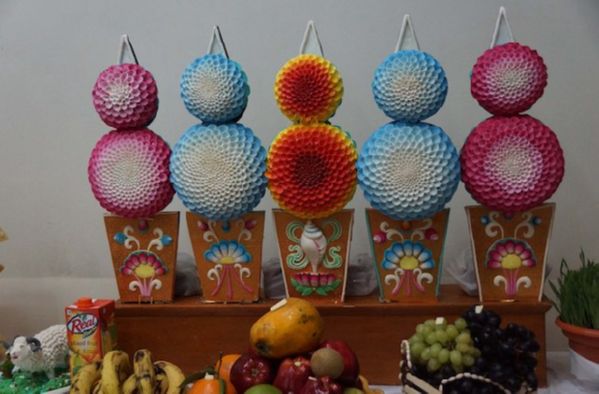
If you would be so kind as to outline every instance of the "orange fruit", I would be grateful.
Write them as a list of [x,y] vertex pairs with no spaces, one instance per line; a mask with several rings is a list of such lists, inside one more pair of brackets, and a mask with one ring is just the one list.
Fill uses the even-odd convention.
[[206,375],[206,377],[202,379],[197,380],[187,392],[187,394],[221,394],[221,384],[228,386],[222,379],[217,379],[211,375]]
[[237,394],[234,386],[230,381],[230,372],[234,363],[235,363],[240,356],[240,354],[226,354],[228,355],[223,355],[221,360],[216,363],[215,369],[218,374],[219,378],[225,381],[226,385],[226,394]]

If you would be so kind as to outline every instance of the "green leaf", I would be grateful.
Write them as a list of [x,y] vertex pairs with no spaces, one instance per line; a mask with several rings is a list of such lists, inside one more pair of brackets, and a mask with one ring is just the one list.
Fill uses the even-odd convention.
[[316,289],[316,293],[322,296],[326,296],[328,295],[328,291],[327,291],[326,287],[320,287]]
[[226,384],[223,379],[218,378],[219,384],[220,394],[226,394]]
[[342,280],[340,279],[336,279],[336,280],[332,282],[329,286],[333,290],[337,289],[342,282]]
[[300,291],[301,295],[304,296],[308,296],[312,294],[314,290],[313,289],[309,287],[305,287],[301,286],[303,288]]

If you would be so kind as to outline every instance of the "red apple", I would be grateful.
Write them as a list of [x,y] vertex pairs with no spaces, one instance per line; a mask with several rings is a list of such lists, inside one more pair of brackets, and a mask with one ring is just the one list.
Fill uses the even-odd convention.
[[322,378],[309,377],[307,381],[298,394],[342,394],[343,391],[342,386],[329,377],[320,377]]
[[278,369],[273,385],[281,390],[285,394],[298,394],[308,379],[311,374],[310,361],[303,357],[299,356],[295,358],[288,358],[282,361]]
[[245,353],[245,354],[241,355],[233,365],[230,374],[230,380],[238,393],[243,393],[248,389],[253,386],[261,384],[270,384],[274,377],[272,366],[269,360],[258,355]]
[[322,343],[320,347],[323,348],[329,348],[334,350],[341,354],[344,362],[344,369],[341,375],[336,379],[346,386],[355,386],[360,372],[360,369],[358,359],[356,355],[346,342],[339,340],[327,340]]

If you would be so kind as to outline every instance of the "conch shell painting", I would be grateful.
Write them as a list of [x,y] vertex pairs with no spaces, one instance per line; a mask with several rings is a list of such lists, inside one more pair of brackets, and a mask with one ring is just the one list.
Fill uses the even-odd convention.
[[312,272],[316,273],[326,251],[328,242],[321,229],[314,225],[312,221],[308,221],[304,226],[300,240],[301,249],[308,260],[312,268]]
[[351,226],[353,222],[353,210],[344,209],[325,218],[304,221],[289,213],[279,209],[273,210],[281,259],[281,264],[285,280],[286,291],[289,297],[308,297],[315,302],[322,301],[340,302],[344,299],[349,257],[349,243],[351,239]]

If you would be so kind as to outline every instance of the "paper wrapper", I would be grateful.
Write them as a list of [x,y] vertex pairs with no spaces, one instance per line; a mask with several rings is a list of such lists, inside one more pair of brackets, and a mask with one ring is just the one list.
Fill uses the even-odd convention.
[[308,123],[325,121],[333,116],[342,99],[343,91],[343,85],[341,77],[334,65],[322,57],[311,54],[302,54],[288,61],[279,71],[276,77],[274,91],[278,106],[285,116],[295,122]]
[[109,126],[120,129],[142,128],[148,126],[156,116],[158,109],[158,91],[156,83],[151,73],[139,65],[133,64],[121,64],[111,66],[100,73],[93,88],[92,94],[94,107],[104,122]]
[[224,124],[222,125],[195,125],[188,129],[179,140],[173,149],[170,166],[172,183],[179,197],[187,208],[193,212],[213,220],[229,220],[237,218],[252,210],[260,201],[266,191],[265,162],[266,153],[259,140],[250,129],[240,124]]
[[506,117],[492,117],[480,123],[469,135],[461,151],[462,179],[467,190],[475,200],[493,210],[501,211],[508,214],[528,210],[542,203],[554,194],[564,175],[564,156],[558,140],[554,132],[538,120],[527,115]]
[[180,81],[181,96],[188,111],[205,123],[213,123],[218,124],[235,122],[240,119],[247,105],[250,90],[246,74],[238,63],[225,57],[221,54],[208,54],[194,60],[187,66],[182,75]]
[[496,46],[485,51],[477,60],[472,70],[471,81],[471,91],[472,95],[484,109],[495,115],[514,115],[528,110],[542,95],[547,83],[547,69],[542,58],[535,50],[515,42],[511,42]]
[[273,198],[280,207],[301,218],[319,218],[326,217],[340,210],[351,200],[355,191],[357,180],[355,165],[357,154],[354,142],[346,132],[335,126],[317,123],[308,125],[293,125],[279,133],[270,147],[267,159],[267,170],[268,186]]
[[383,126],[370,136],[362,148],[357,164],[359,184],[372,207],[397,220],[410,220],[430,217],[443,208],[453,195],[459,183],[460,175],[460,165],[457,151],[450,139],[441,128],[425,123],[412,124],[397,122],[393,122]]
[[174,191],[169,181],[169,161],[171,150],[163,139],[148,129],[122,131],[115,130],[106,134],[98,141],[91,154],[88,167],[88,178],[94,195],[102,207],[114,214],[129,218],[144,218],[152,216],[166,207],[171,201],[174,195]]
[[375,72],[372,87],[375,101],[379,107],[386,115],[395,120],[413,123],[421,121],[434,115],[442,106],[446,98],[448,87],[444,70],[438,61],[427,53],[417,50],[401,50],[390,55],[379,65]]

